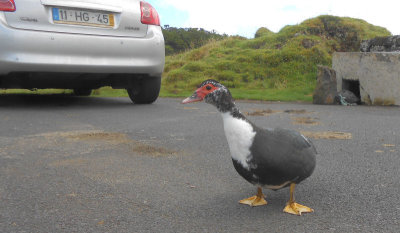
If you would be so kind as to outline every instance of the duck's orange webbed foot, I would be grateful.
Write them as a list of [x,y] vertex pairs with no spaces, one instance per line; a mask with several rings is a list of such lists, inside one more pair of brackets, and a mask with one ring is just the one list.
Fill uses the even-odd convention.
[[257,195],[239,201],[239,203],[249,205],[253,207],[258,206],[266,205],[267,204],[267,200],[266,202],[265,197],[262,192],[262,190],[259,186]]
[[290,188],[290,199],[283,211],[290,214],[299,215],[299,216],[303,213],[307,213],[314,212],[314,210],[306,206],[299,204],[294,201],[294,193],[295,183],[291,183]]

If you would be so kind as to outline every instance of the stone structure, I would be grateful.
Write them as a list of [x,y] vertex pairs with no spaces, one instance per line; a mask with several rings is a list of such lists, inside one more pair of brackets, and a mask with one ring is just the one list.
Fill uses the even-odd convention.
[[375,52],[371,53],[355,52],[345,52],[341,53],[333,53],[332,68],[336,71],[337,89],[338,93],[343,89],[349,90],[358,96],[363,103],[377,105],[400,105],[400,52]]
[[363,52],[389,52],[400,51],[400,35],[395,36],[383,37],[379,37],[369,40],[365,40],[361,42],[360,51]]
[[334,70],[326,66],[318,66],[317,84],[313,94],[313,103],[316,104],[335,104],[334,101],[335,97],[337,93],[337,89],[336,74]]

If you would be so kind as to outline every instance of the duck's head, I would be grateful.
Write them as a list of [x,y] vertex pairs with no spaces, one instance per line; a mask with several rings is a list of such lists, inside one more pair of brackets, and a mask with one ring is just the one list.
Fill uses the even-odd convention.
[[234,101],[228,89],[223,85],[217,81],[212,79],[210,79],[201,83],[199,87],[193,94],[193,95],[183,100],[182,103],[183,104],[201,101],[205,100],[204,101],[213,105],[217,107],[221,112],[225,112],[231,110],[234,105]]

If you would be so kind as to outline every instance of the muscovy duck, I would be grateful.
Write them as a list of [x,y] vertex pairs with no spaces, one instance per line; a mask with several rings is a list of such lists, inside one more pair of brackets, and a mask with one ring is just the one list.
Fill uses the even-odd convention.
[[291,214],[300,215],[303,213],[313,212],[313,209],[295,202],[294,197],[294,193],[295,185],[299,183],[311,175],[315,168],[317,151],[311,142],[304,136],[296,131],[282,128],[268,129],[263,129],[258,127],[246,118],[240,111],[236,105],[228,89],[220,83],[214,80],[210,79],[203,82],[193,95],[183,100],[183,104],[205,100],[205,102],[214,105],[222,115],[225,133],[229,146],[233,163],[236,170],[243,178],[257,187],[257,195],[239,201],[239,203],[254,206],[259,206],[268,204],[261,189],[264,188],[275,190],[290,186],[290,197],[286,206],[283,211]]

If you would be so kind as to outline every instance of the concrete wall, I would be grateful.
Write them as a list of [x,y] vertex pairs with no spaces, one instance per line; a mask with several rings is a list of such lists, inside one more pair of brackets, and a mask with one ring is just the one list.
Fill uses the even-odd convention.
[[361,52],[342,52],[333,54],[332,67],[336,72],[337,84],[337,90],[341,92],[343,85],[343,80],[358,80],[360,85],[360,93],[361,101],[367,104],[380,105],[400,105],[400,52],[369,52],[365,53]]

